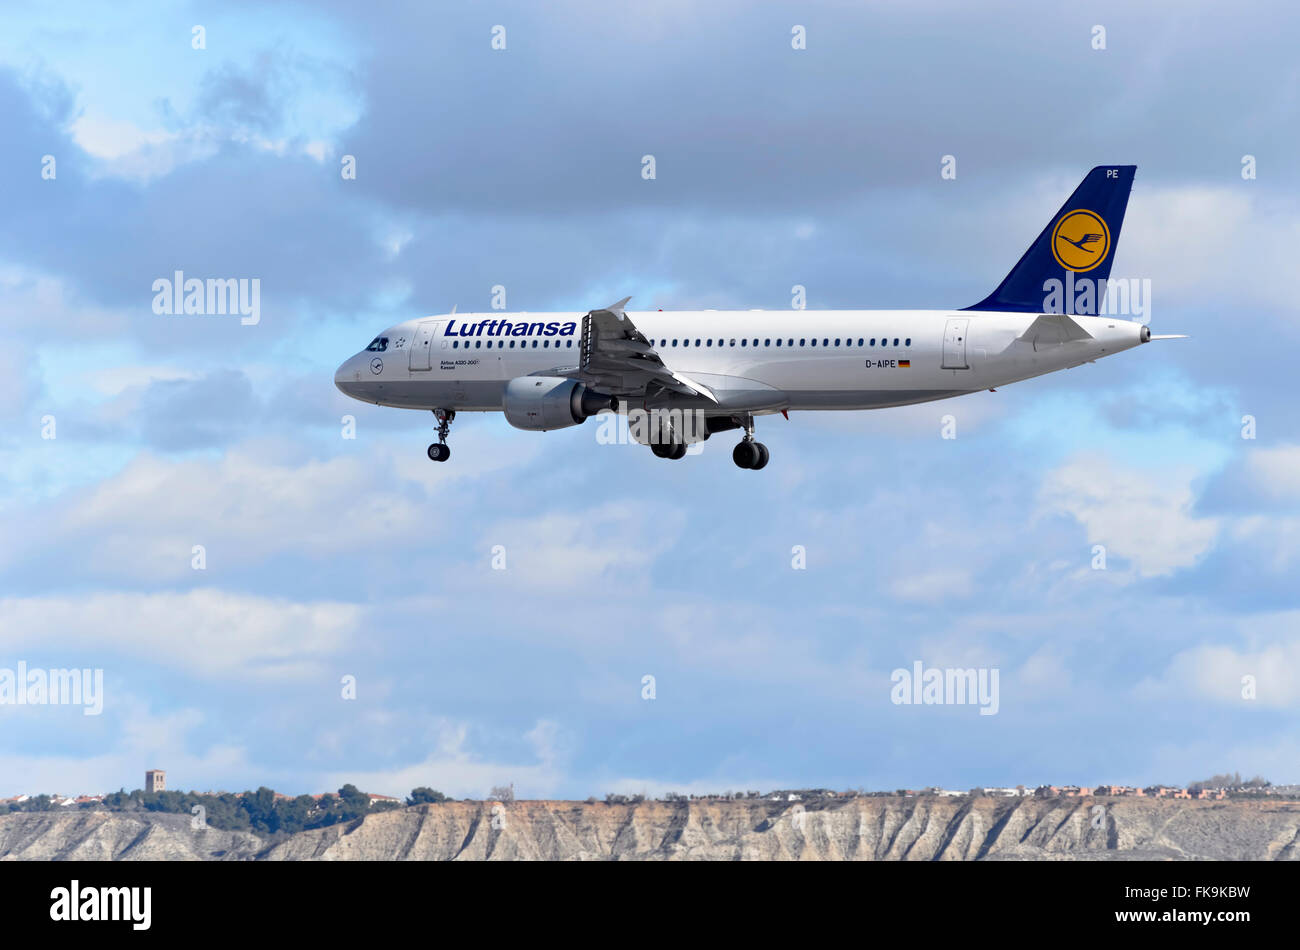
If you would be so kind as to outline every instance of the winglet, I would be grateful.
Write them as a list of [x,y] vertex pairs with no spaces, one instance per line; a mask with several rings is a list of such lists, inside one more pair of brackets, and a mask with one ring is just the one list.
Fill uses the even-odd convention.
[[604,309],[614,314],[618,319],[622,320],[625,314],[624,307],[631,300],[631,295],[603,309]]

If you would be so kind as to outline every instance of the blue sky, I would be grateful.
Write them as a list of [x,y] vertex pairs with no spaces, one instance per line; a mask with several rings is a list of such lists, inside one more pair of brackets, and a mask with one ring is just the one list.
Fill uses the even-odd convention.
[[[395,795],[421,784],[475,797],[509,781],[521,797],[765,788],[1186,782],[1228,769],[1298,782],[1300,441],[1291,364],[1300,339],[1292,257],[1300,235],[1294,11],[1285,4],[1138,10],[1121,3],[1054,10],[1032,4],[660,3],[629,11],[586,0],[548,3],[122,5],[9,3],[0,17],[0,174],[7,185],[0,273],[0,667],[103,668],[105,711],[0,705],[0,795],[136,788],[145,768],[166,767],[173,787],[322,791],[347,781]],[[429,417],[347,401],[332,385],[333,368],[388,324],[427,313],[488,309],[492,286],[505,286],[510,310],[587,309],[633,294],[633,308],[789,308],[792,285],[806,286],[809,307],[961,307],[987,295],[1090,166],[1139,165],[1113,276],[1151,279],[1153,331],[1193,337],[960,400],[886,411],[762,420],[773,462],[758,476],[733,468],[728,438],[677,464],[597,439],[595,424],[543,435],[514,431],[495,415],[457,419],[452,464],[428,463]],[[261,280],[262,320],[153,314],[151,282],[174,272]],[[892,705],[890,671],[924,665],[999,669],[1000,708]],[[807,50],[790,48],[793,25],[807,27]],[[642,155],[656,156],[657,179],[641,179]],[[956,156],[956,180],[939,177],[942,156]],[[957,439],[940,438],[942,415],[955,416]]]

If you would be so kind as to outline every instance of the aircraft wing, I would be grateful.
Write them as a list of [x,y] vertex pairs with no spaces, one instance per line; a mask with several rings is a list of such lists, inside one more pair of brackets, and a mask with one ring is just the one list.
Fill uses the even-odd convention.
[[652,344],[637,328],[624,310],[630,296],[605,308],[591,311],[583,317],[578,368],[562,371],[560,375],[579,380],[597,391],[621,397],[641,397],[665,390],[693,396],[701,396],[715,403],[717,399],[707,387],[666,366]]

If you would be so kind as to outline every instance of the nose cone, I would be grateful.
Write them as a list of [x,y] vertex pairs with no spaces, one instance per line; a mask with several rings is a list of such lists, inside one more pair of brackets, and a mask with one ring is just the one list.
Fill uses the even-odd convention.
[[357,370],[357,357],[353,356],[340,365],[336,371],[334,379],[337,388],[346,395],[356,398],[357,389],[356,385],[359,381],[359,374]]

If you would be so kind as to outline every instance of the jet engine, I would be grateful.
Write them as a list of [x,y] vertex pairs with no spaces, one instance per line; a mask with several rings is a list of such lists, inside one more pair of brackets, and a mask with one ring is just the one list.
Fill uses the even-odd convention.
[[516,428],[534,431],[546,431],[575,425],[604,410],[618,410],[618,397],[594,392],[580,382],[560,377],[526,376],[513,379],[507,384],[503,402],[504,415],[509,423]]

